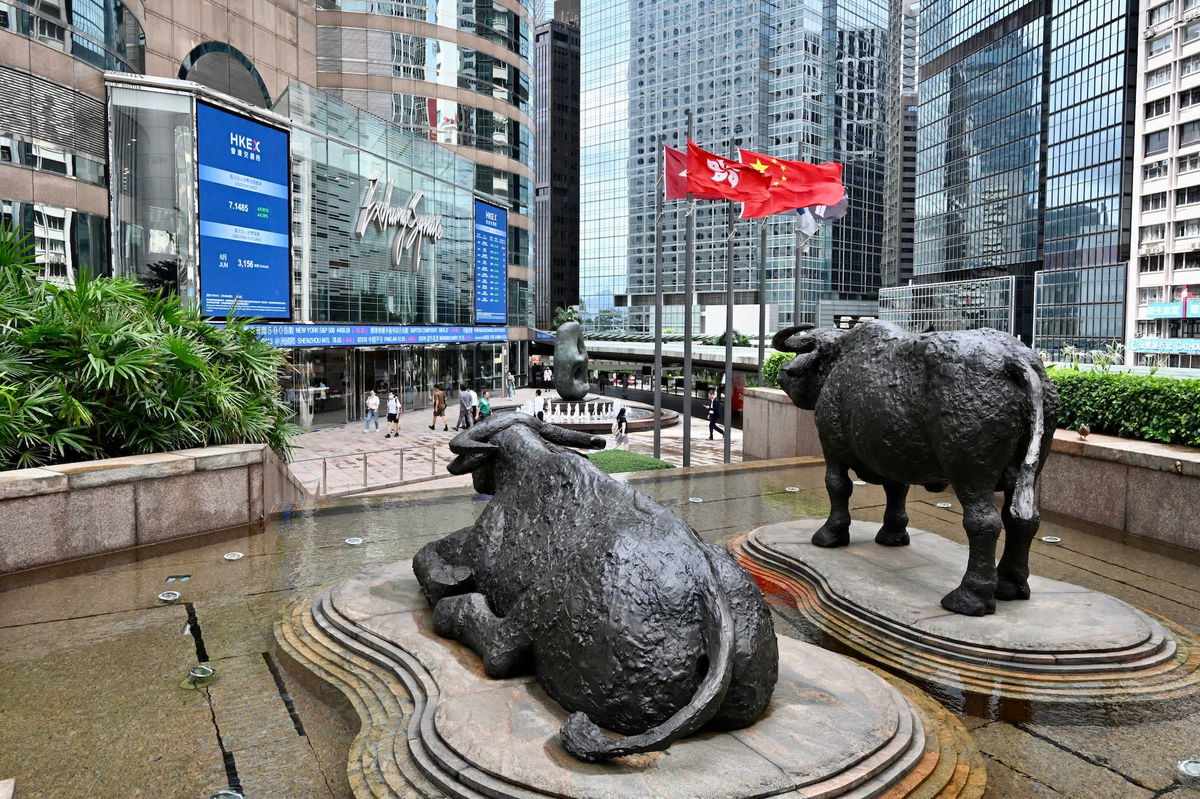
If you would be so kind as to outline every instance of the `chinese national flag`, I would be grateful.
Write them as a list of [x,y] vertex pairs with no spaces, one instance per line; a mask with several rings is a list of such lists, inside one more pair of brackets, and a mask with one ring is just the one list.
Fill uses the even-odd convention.
[[[672,147],[664,145],[665,177],[665,200],[686,198],[688,192],[688,170],[687,153]],[[710,200],[722,199],[720,195],[710,194],[697,194],[693,195],[695,199]]]
[[746,203],[761,203],[770,200],[770,178],[746,164],[720,157],[704,151],[689,139],[688,146],[687,179],[689,191],[698,197],[707,196],[723,198]]
[[743,164],[770,180],[770,198],[764,202],[745,202],[741,218],[756,218],[786,211],[818,205],[837,205],[846,194],[841,178],[843,167],[837,163],[814,164],[780,159],[742,149],[740,155]]

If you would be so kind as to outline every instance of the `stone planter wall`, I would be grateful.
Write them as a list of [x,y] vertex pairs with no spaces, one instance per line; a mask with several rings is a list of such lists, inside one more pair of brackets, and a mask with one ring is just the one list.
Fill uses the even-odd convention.
[[[1200,450],[1093,434],[1083,442],[1074,431],[1057,430],[1051,454],[1039,480],[1039,504],[1043,510],[1193,550],[1200,548]],[[745,394],[743,456],[747,460],[822,455],[812,412],[795,408],[781,389],[747,388]]]
[[0,472],[0,574],[263,521],[267,515],[308,496],[306,491],[288,472],[286,465],[266,445],[232,445]]

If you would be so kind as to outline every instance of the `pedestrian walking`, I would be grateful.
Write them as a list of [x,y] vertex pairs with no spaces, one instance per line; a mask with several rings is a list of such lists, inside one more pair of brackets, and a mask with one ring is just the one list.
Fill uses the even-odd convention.
[[544,383],[548,386],[553,384],[553,375],[552,370],[548,365],[543,372],[543,379]]
[[479,397],[475,390],[468,388],[468,392],[470,399],[470,416],[473,424],[479,420],[478,407],[479,401]]
[[514,375],[510,370],[506,374],[507,397],[510,398],[514,397],[516,388]]
[[628,431],[628,424],[625,407],[621,407],[617,416],[612,425],[612,429],[615,439],[615,445],[614,449],[628,451],[629,442]]
[[364,424],[364,432],[369,432],[369,425],[373,419],[376,432],[379,428],[378,411],[380,400],[375,391],[371,390],[368,395],[366,402],[366,410]]
[[714,440],[714,431],[724,437],[725,433],[724,429],[719,426],[718,422],[722,417],[722,406],[721,399],[715,390],[710,390],[708,394],[709,401],[709,405],[707,417],[709,424],[709,440]]
[[479,400],[479,406],[478,421],[482,421],[492,414],[492,410],[490,396],[490,391],[484,390]]
[[543,422],[545,418],[545,401],[542,395],[542,390],[536,388],[533,408],[536,418]]
[[466,384],[460,385],[459,408],[459,415],[454,430],[463,430],[468,429],[472,426],[471,405],[471,398],[469,390]]
[[399,399],[394,391],[389,393],[389,397],[387,403],[387,433],[384,438],[398,437],[400,432],[399,421],[399,417],[402,410]]
[[429,429],[435,430],[436,423],[439,417],[442,419],[444,432],[449,430],[448,421],[445,415],[447,400],[445,393],[440,386],[434,386],[434,400],[432,424],[429,425]]

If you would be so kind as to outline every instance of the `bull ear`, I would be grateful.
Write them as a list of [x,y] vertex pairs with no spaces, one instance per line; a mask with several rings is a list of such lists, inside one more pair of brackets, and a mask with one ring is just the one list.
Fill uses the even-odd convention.
[[772,347],[778,351],[798,353],[810,351],[815,347],[815,341],[811,341],[807,336],[800,335],[815,328],[810,324],[803,324],[798,326],[787,328],[776,333],[772,340]]

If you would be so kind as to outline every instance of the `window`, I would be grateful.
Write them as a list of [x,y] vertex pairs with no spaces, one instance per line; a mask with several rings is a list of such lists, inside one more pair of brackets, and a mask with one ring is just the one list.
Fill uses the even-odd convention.
[[1144,152],[1148,154],[1160,152],[1167,150],[1169,146],[1169,130],[1162,130],[1144,135],[1144,141],[1145,145]]
[[1149,119],[1161,116],[1169,113],[1171,105],[1171,99],[1168,97],[1148,102],[1144,104],[1145,112],[1145,118]]
[[1148,47],[1149,56],[1153,56],[1167,52],[1171,48],[1173,41],[1173,32],[1167,32],[1167,33],[1156,37],[1150,40]]
[[1164,271],[1165,259],[1163,254],[1153,254],[1155,255],[1141,256],[1139,259],[1139,273],[1159,272]]
[[1165,238],[1165,224],[1155,224],[1141,227],[1139,230],[1139,244],[1144,244],[1150,242],[1162,242]]
[[1191,154],[1180,156],[1177,161],[1177,170],[1180,174],[1200,170],[1200,153],[1191,153]]
[[1142,211],[1151,211],[1165,209],[1167,202],[1167,196],[1165,191],[1152,194],[1144,195],[1142,199]]
[[1179,146],[1184,146],[1194,144],[1200,142],[1200,121],[1192,121],[1180,125],[1180,131]]
[[1151,302],[1161,301],[1164,287],[1162,286],[1154,286],[1150,287],[1145,287],[1137,289],[1137,301],[1139,305],[1145,304]]
[[1153,25],[1171,18],[1174,12],[1173,7],[1173,2],[1169,2],[1151,8],[1148,13],[1147,24]]
[[1148,163],[1143,166],[1143,180],[1151,180],[1167,176],[1169,163],[1167,160],[1161,160]]
[[1170,81],[1172,73],[1172,66],[1169,64],[1146,73],[1146,89],[1153,88],[1164,84]]
[[1175,236],[1178,238],[1184,238],[1200,236],[1200,219],[1191,219],[1182,221],[1176,223]]
[[1177,206],[1182,206],[1200,203],[1200,186],[1195,186],[1176,190],[1175,195],[1175,201]]
[[1179,60],[1180,65],[1181,75],[1184,76],[1195,74],[1200,71],[1200,54]]
[[1200,89],[1191,89],[1179,92],[1179,104],[1180,108],[1187,108],[1200,102]]
[[1191,42],[1200,39],[1200,22],[1195,22],[1190,24],[1185,28],[1184,35],[1184,42]]

